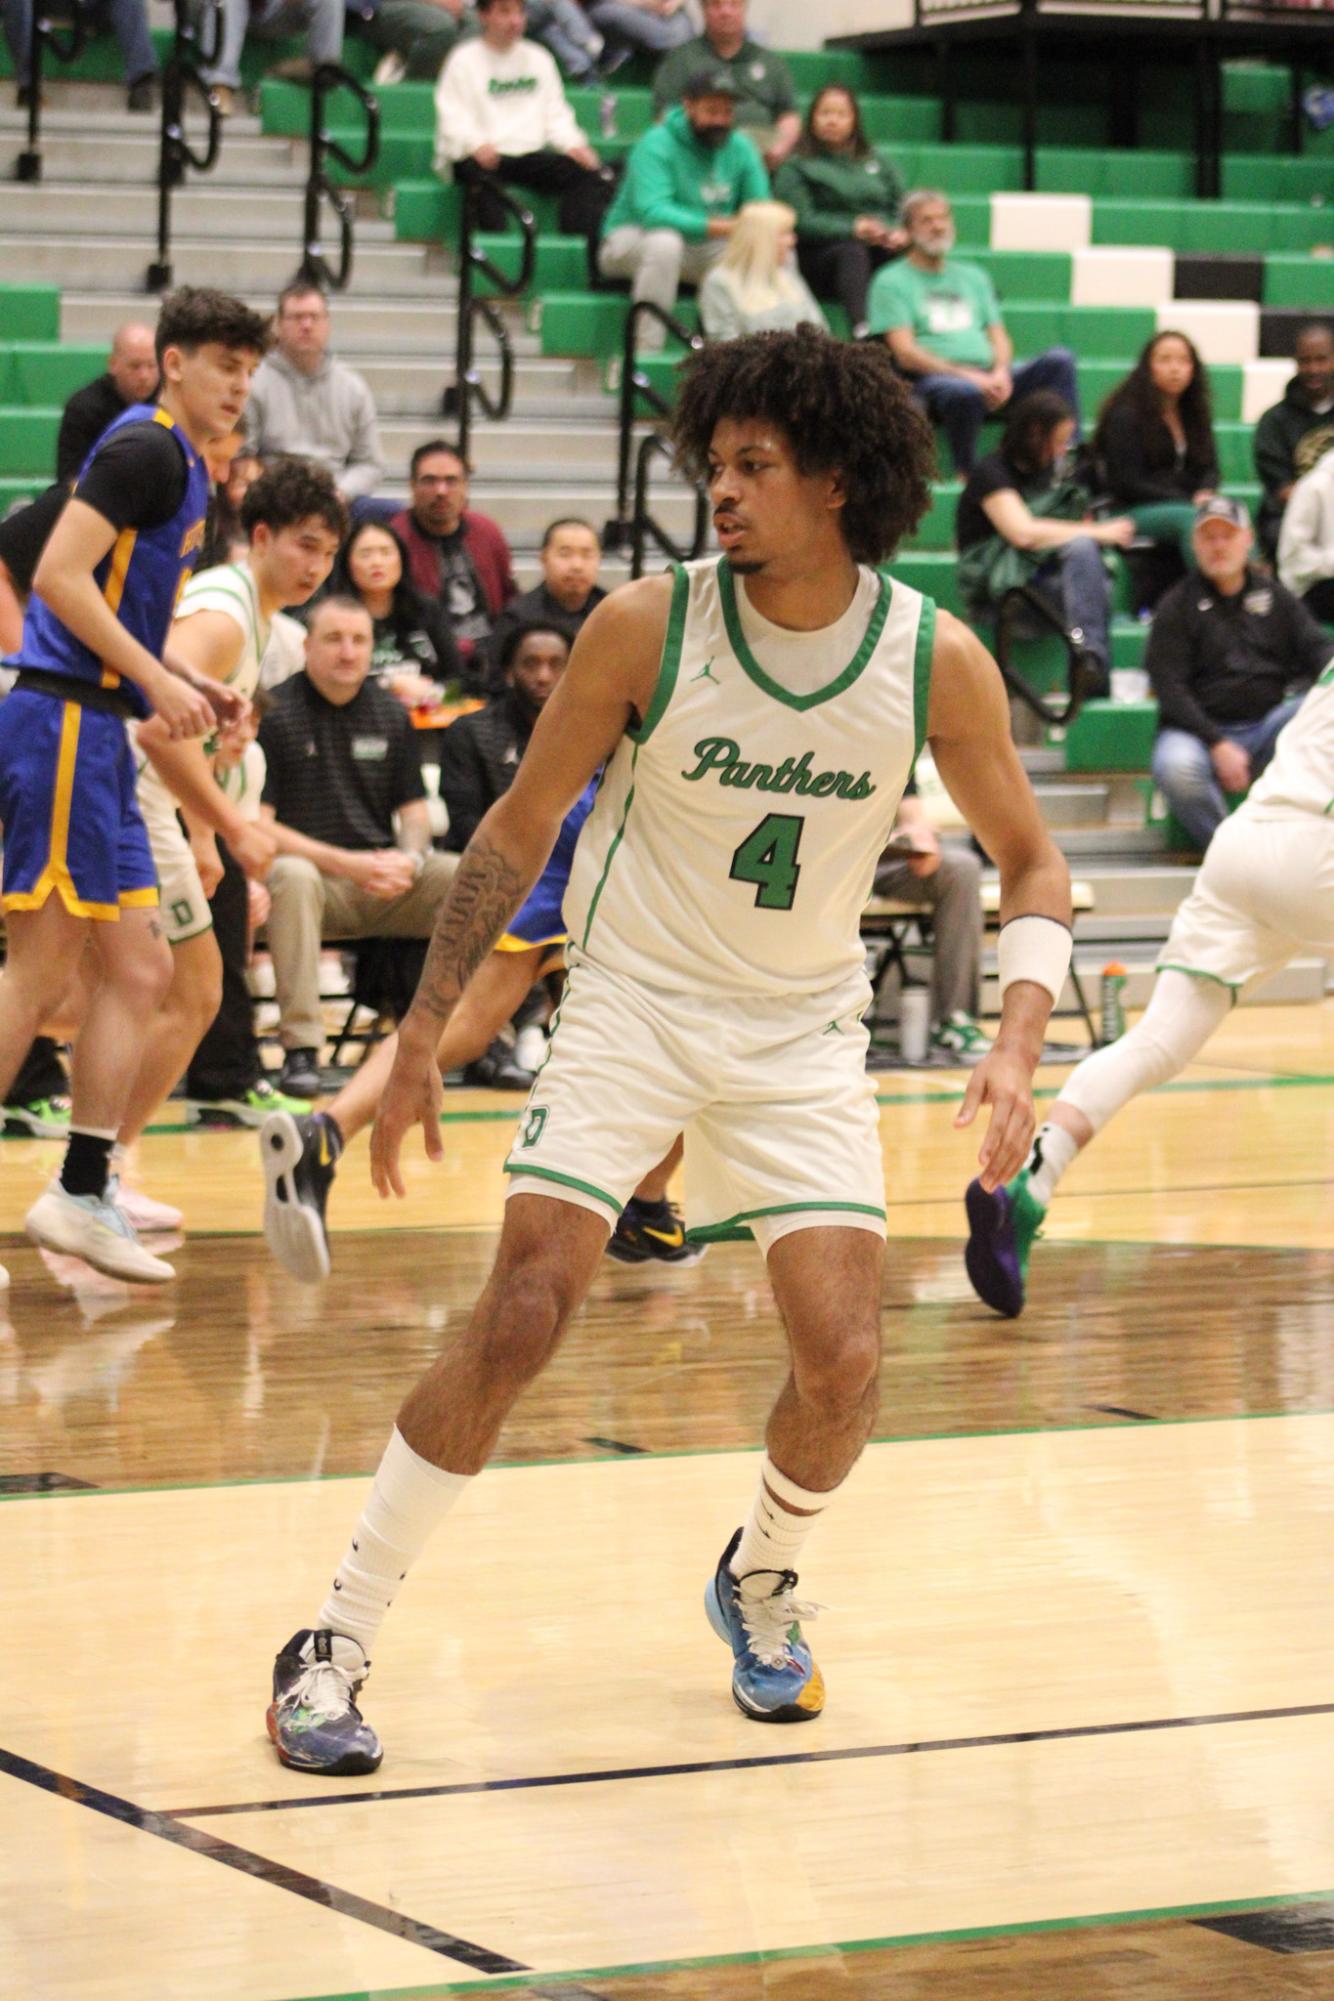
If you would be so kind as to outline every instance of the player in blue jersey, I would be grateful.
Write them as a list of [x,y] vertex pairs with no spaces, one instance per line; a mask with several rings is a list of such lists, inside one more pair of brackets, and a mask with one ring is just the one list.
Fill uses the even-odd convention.
[[93,989],[74,1054],[70,1137],[60,1174],[27,1214],[27,1231],[37,1242],[125,1279],[160,1283],[174,1276],[171,1267],[144,1251],[114,1201],[109,1159],[142,1048],[143,1032],[171,980],[171,955],[158,918],[156,875],[136,797],[136,769],[125,724],[155,714],[174,741],[196,738],[245,713],[245,699],[200,674],[166,644],[172,613],[202,545],[209,483],[202,448],[236,428],[269,337],[266,322],[241,302],[213,289],[184,288],[164,302],[155,336],[161,379],[157,403],[132,406],[113,422],[89,455],[39,560],[17,653],[18,681],[0,709],[0,816],[4,829],[3,894],[9,955],[0,984],[0,1095],[39,1026],[54,1015],[90,949]]

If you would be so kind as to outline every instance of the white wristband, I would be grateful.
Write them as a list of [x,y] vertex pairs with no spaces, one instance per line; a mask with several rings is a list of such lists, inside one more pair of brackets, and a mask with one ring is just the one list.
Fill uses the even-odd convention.
[[1006,922],[1000,930],[998,943],[999,977],[1002,1000],[1008,987],[1016,981],[1028,981],[1043,987],[1051,996],[1054,1003],[1059,1000],[1070,965],[1072,950],[1072,935],[1069,927],[1056,919],[1038,915],[1022,915]]

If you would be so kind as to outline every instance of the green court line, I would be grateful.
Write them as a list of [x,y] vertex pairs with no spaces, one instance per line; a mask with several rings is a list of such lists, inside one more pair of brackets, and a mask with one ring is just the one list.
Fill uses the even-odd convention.
[[[1156,1087],[1154,1094],[1243,1091],[1274,1088],[1328,1088],[1334,1085],[1334,1075],[1287,1073],[1232,1079],[1203,1079],[1172,1082]],[[965,1092],[961,1087],[877,1094],[876,1103],[881,1106],[962,1102]],[[516,1122],[524,1106],[520,1104],[511,1109],[445,1111],[440,1114],[440,1125]],[[151,1124],[146,1130],[149,1134],[205,1133],[211,1131],[238,1131],[244,1128],[211,1128],[184,1123]],[[1034,1092],[1035,1099],[1048,1099],[1058,1097],[1061,1086],[1044,1086]],[[26,1135],[7,1135],[12,1139],[30,1139]]]
[[[1108,1431],[1119,1428],[1145,1435],[1177,1426],[1282,1421],[1314,1417],[1334,1417],[1334,1407],[1303,1410],[1220,1413],[1160,1417],[1146,1424],[1142,1419],[1113,1419],[1091,1423],[1014,1425],[992,1429],[880,1435],[870,1438],[867,1445],[907,1445],[942,1442],[981,1441],[997,1438]],[[129,1484],[27,1494],[0,1494],[0,1506],[37,1500],[45,1504],[134,1495],[272,1486],[326,1484],[371,1479],[376,1469],[337,1473],[241,1476],[219,1480]],[[483,1470],[488,1473],[570,1467],[642,1465],[653,1461],[761,1453],[767,1448],[761,1443],[700,1448],[671,1448],[638,1451],[632,1459],[611,1452],[493,1461]]]
[[559,1984],[741,1966],[758,1966],[801,1959],[826,1959],[845,1954],[981,1941],[1153,1922],[1184,1921],[1325,1902],[1334,1897],[1334,1891],[1324,1890],[1262,1897],[1089,1914],[1046,1920],[957,1928],[782,1948],[588,1968],[563,1972],[542,1972],[403,1988],[381,1988],[299,1997],[299,2001],[433,2001],[433,1997],[530,1988],[536,1990]]

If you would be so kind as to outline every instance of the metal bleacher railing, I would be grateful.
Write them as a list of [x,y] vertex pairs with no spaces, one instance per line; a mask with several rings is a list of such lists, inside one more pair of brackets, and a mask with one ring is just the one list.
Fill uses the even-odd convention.
[[[173,190],[184,182],[187,167],[201,174],[212,170],[220,154],[223,124],[218,104],[199,67],[216,61],[221,45],[223,11],[219,0],[208,0],[198,9],[188,0],[174,0],[175,22],[173,44],[162,71],[158,176],[158,229],[157,258],[147,267],[147,290],[164,292],[172,285],[171,240],[171,203]],[[193,90],[207,115],[207,136],[202,154],[196,152],[187,138],[185,119],[187,98]]]
[[[326,289],[343,290],[350,280],[353,260],[353,224],[355,197],[329,179],[326,163],[331,159],[355,178],[372,172],[379,154],[380,113],[377,99],[352,73],[336,63],[321,63],[315,68],[311,88],[309,171],[304,194],[303,250],[299,270],[302,278]],[[365,135],[361,153],[353,156],[330,132],[326,115],[327,100],[340,86],[353,94],[365,116]],[[321,211],[326,201],[334,212],[339,232],[339,257],[335,266],[325,256],[321,239]]]
[[66,65],[76,63],[83,52],[91,25],[90,12],[77,0],[61,10],[67,18],[59,27],[51,18],[49,8],[39,8],[32,22],[27,144],[16,160],[16,180],[28,183],[39,181],[42,175],[42,156],[40,138],[43,82],[47,61],[51,57]]
[[[483,274],[504,298],[516,298],[530,289],[535,269],[537,228],[534,217],[500,181],[489,178],[484,191],[471,181],[464,181],[458,259],[458,289],[455,379],[442,395],[442,413],[456,419],[459,451],[467,461],[474,399],[490,421],[504,421],[512,408],[514,373],[513,349],[505,319],[490,297],[475,293],[476,274]],[[513,277],[503,272],[477,244],[479,202],[484,193],[488,202],[499,204],[518,225],[520,246],[519,269]],[[499,393],[493,398],[483,382],[475,357],[476,322],[481,321],[496,340],[501,370]]]
[[634,426],[645,405],[649,415],[666,419],[672,408],[638,361],[639,330],[642,323],[651,319],[691,350],[703,346],[703,337],[648,299],[630,303],[624,325],[619,393],[616,513],[604,526],[603,547],[608,550],[632,549],[632,576],[641,576],[646,544],[650,541],[673,561],[689,560],[703,553],[708,531],[708,506],[705,492],[696,486],[693,542],[689,549],[681,549],[648,512],[648,484],[654,456],[672,457],[662,432],[648,432],[635,451]]

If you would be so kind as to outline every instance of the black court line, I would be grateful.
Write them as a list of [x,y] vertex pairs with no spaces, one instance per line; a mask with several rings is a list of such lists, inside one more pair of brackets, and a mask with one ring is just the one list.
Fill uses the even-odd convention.
[[97,1484],[53,1471],[42,1471],[37,1473],[0,1475],[0,1495],[22,1495],[80,1491],[96,1491]]
[[880,1759],[946,1752],[1221,1726],[1256,1721],[1286,1720],[1334,1714],[1333,1702],[1327,1703],[1187,1717],[1166,1718],[804,1752],[763,1754],[751,1757],[588,1771],[347,1793],[163,1810],[163,1819],[177,1820],[437,1797],[451,1797],[676,1777],[766,1768]]
[[1277,1955],[1324,1954],[1334,1951],[1334,1903],[1324,1901],[1319,1903],[1297,1902],[1277,1908],[1268,1908],[1192,1920],[1198,1928],[1213,1931]]
[[621,1455],[628,1456],[645,1454],[647,1449],[634,1444],[599,1436],[591,1436],[580,1439],[582,1443]]
[[483,1974],[525,1973],[531,1970],[526,1964],[376,1904],[349,1891],[200,1830],[182,1825],[176,1817],[149,1810],[0,1748],[0,1773],[178,1846],[335,1912],[359,1921]]
[[1105,1414],[1142,1422],[1153,1422],[1157,1420],[1154,1414],[1146,1413],[1126,1407],[1104,1404],[1093,1404],[1086,1408]]

